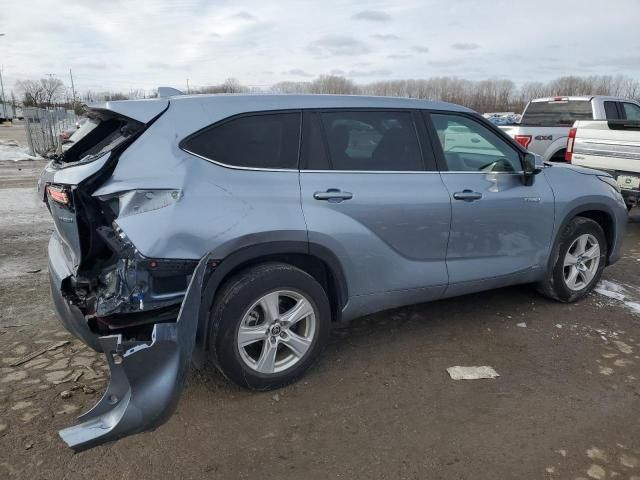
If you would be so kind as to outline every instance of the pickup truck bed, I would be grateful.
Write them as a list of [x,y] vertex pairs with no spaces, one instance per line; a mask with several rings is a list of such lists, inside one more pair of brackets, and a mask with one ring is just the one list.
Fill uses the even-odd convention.
[[607,120],[603,121],[576,121],[570,136],[575,138],[569,141],[567,152],[572,164],[605,171],[613,175],[621,189],[628,207],[637,205],[640,198],[640,121],[634,120]]
[[570,130],[575,121],[630,119],[640,118],[640,104],[634,100],[607,96],[571,96],[569,97],[551,97],[534,99],[528,104],[523,113],[520,123],[512,126],[500,126],[504,131],[529,151],[541,155],[544,161],[565,162],[565,151]]

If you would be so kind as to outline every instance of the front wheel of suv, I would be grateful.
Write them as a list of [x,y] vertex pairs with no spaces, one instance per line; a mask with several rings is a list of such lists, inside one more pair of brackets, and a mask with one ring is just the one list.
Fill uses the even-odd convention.
[[562,302],[574,302],[586,296],[595,286],[599,280],[606,264],[607,254],[607,241],[602,227],[596,221],[583,217],[575,217],[564,228],[555,251],[555,264],[545,280],[538,285],[538,290],[546,296]]
[[256,390],[268,390],[282,387],[299,379],[318,358],[326,343],[329,335],[331,315],[329,301],[323,288],[312,276],[293,266],[281,263],[267,263],[244,270],[226,282],[217,297],[211,312],[210,356],[213,362],[226,377],[240,386]]

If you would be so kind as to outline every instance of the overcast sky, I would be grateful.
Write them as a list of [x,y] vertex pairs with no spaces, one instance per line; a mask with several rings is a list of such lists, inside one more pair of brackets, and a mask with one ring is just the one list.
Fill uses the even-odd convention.
[[109,90],[152,89],[162,84],[184,89],[188,77],[193,87],[222,82],[227,77],[237,77],[243,84],[265,87],[282,80],[304,80],[331,73],[348,76],[358,83],[379,80],[450,75],[469,79],[508,78],[520,83],[531,80],[547,80],[561,75],[624,74],[640,80],[640,0],[471,0],[323,1],[261,0],[254,1],[200,0],[83,0],[2,0],[0,19],[0,57],[5,79],[5,88],[12,88],[16,79],[39,78],[52,73],[68,84],[68,70],[72,67],[77,90]]

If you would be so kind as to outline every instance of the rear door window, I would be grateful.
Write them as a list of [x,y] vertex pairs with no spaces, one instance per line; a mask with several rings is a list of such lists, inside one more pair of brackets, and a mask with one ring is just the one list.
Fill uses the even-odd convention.
[[209,160],[229,166],[245,168],[272,169],[297,169],[300,131],[300,112],[287,112],[289,113],[258,114],[239,117],[212,126],[189,137],[180,146],[185,150]]
[[620,117],[618,110],[618,107],[617,102],[611,101],[605,101],[604,104],[605,113],[605,117],[608,121],[609,120],[619,119]]
[[626,102],[623,102],[621,105],[626,119],[631,120],[640,120],[640,108],[638,105]]
[[419,141],[411,112],[407,111],[336,111],[319,113],[321,128],[326,139],[327,153],[327,160],[322,160],[320,156],[311,163],[318,164],[323,161],[333,170],[370,171],[423,171],[424,167]]
[[593,120],[593,114],[591,101],[587,100],[556,100],[552,101],[538,101],[529,103],[524,113],[520,125],[551,126],[571,126],[577,120]]

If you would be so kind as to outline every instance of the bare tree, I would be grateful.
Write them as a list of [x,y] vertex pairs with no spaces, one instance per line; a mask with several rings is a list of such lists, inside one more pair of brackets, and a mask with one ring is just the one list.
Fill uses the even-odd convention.
[[64,93],[65,89],[63,82],[59,79],[51,77],[50,78],[42,79],[40,81],[43,91],[43,99],[46,106],[52,106],[56,103],[61,100],[61,95]]
[[18,92],[21,92],[23,96],[23,102],[24,106],[40,106],[43,102],[43,97],[44,93],[42,85],[39,81],[29,80],[18,80],[15,85]]
[[44,78],[39,80],[20,80],[16,82],[16,89],[23,94],[23,103],[25,106],[48,107],[52,106],[60,100],[65,89],[62,81],[55,78]]

